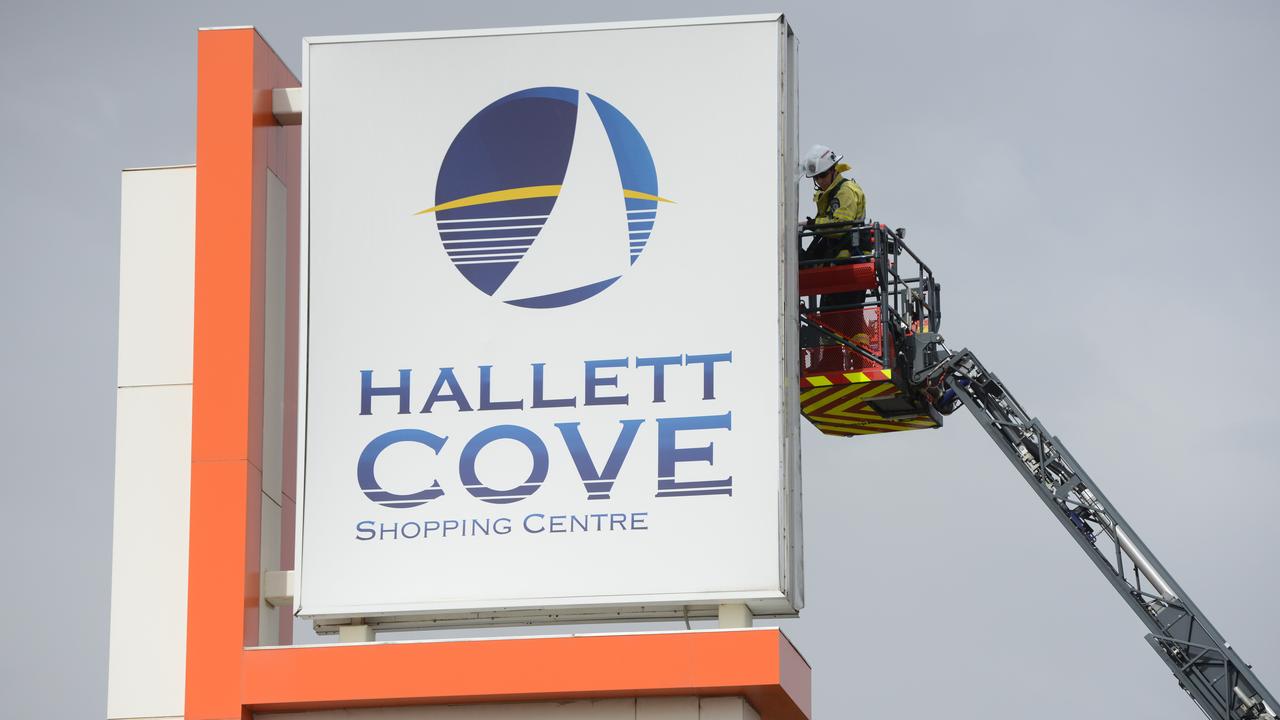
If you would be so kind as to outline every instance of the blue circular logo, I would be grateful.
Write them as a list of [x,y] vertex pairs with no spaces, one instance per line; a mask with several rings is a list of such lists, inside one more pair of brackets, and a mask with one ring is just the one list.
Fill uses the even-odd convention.
[[435,205],[418,214],[433,214],[445,253],[460,273],[477,289],[510,305],[528,308],[557,308],[584,301],[611,286],[643,253],[653,228],[659,203],[670,201],[659,196],[656,171],[650,151],[638,130],[620,110],[596,95],[565,87],[536,87],[506,95],[479,111],[457,134],[442,161],[436,185]]

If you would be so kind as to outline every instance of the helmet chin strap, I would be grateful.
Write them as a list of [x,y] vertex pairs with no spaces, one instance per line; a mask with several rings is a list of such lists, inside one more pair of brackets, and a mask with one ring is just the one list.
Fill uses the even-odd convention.
[[[822,192],[827,188],[823,188],[819,183],[818,178],[832,172],[836,167],[834,164],[832,167],[822,173],[820,173],[812,178],[815,191]],[[834,176],[832,181],[834,184]]]

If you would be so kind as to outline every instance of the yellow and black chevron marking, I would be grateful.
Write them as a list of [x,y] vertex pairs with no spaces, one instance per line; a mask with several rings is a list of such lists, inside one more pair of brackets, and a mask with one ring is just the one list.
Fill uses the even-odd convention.
[[815,373],[801,376],[800,388],[823,387],[834,385],[853,383],[863,383],[881,380],[892,380],[892,371],[887,369],[866,369],[862,371],[826,373]]
[[800,400],[802,414],[825,434],[843,436],[866,435],[936,427],[937,423],[927,414],[902,418],[888,419],[882,417],[869,403],[875,400],[884,400],[900,395],[898,387],[892,383],[890,370],[867,370],[861,372],[816,374],[802,377]]

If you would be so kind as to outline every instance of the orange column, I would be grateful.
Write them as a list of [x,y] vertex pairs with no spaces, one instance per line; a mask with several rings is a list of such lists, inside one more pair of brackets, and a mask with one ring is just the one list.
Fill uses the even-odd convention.
[[[201,31],[198,42],[196,241],[190,548],[189,556],[186,719],[193,720],[241,718],[240,682],[242,648],[257,644],[260,570],[264,287],[267,170],[274,170],[295,197],[297,193],[297,130],[279,128],[271,112],[271,88],[295,86],[299,83],[253,29]],[[291,220],[291,244],[296,247],[296,214]]]

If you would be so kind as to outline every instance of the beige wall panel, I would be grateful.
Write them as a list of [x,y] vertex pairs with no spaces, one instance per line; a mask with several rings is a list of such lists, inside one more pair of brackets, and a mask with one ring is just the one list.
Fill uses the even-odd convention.
[[760,720],[759,716],[747,701],[740,697],[716,697],[712,698],[700,698],[700,705],[699,720]]
[[699,720],[699,699],[695,697],[655,697],[653,698],[637,698],[635,720]]
[[107,716],[112,719],[181,716],[184,708],[184,696],[190,452],[191,386],[185,385],[118,389],[117,395],[117,424]]
[[195,167],[181,167],[125,171],[122,175],[121,215],[120,296],[118,386],[134,386],[191,383],[192,373],[192,346],[194,279],[194,227]]

